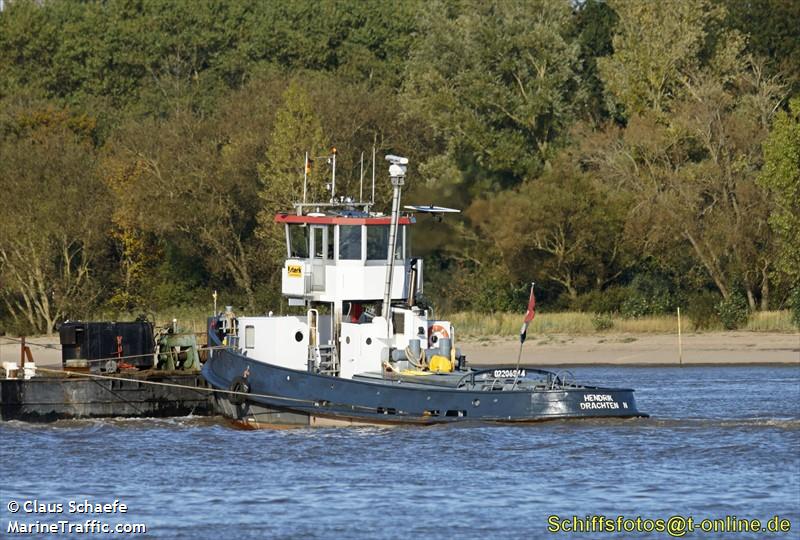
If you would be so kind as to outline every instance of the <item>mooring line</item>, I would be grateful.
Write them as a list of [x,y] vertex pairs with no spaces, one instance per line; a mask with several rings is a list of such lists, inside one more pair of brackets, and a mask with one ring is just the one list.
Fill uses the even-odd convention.
[[[117,356],[94,359],[76,359],[78,360],[82,360],[88,363],[95,363],[106,362],[110,360],[122,360],[146,357],[157,355],[154,351],[153,353],[148,353],[135,355]],[[221,345],[219,346],[196,347],[197,352],[203,351],[225,349],[229,347]],[[50,346],[26,342],[26,345],[36,345],[45,348],[54,348]],[[9,338],[0,336],[0,338],[9,340],[21,343],[21,340],[17,340],[13,338]],[[157,354],[168,354],[168,352],[160,352]]]
[[[31,346],[37,346],[43,348],[49,349],[60,350],[60,344],[52,343],[41,343],[31,342],[26,340],[24,345]],[[0,336],[0,340],[1,339],[7,340],[16,343],[22,343],[22,339],[17,338],[13,338],[6,336]]]
[[173,383],[159,382],[133,378],[119,377],[87,373],[81,373],[37,367],[36,370],[52,373],[66,375],[69,377],[87,377],[106,380],[133,382],[160,386],[187,389],[208,392],[218,392],[231,395],[238,395],[254,397],[259,397],[315,404],[316,400],[310,400],[265,394],[227,390],[185,385]]

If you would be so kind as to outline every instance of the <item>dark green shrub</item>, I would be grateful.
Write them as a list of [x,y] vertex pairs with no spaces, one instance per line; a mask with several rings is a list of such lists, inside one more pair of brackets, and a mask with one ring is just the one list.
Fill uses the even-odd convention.
[[622,304],[620,312],[623,317],[630,318],[639,318],[651,314],[652,310],[650,304],[647,299],[640,294],[633,292],[630,297],[625,300]]
[[749,307],[746,299],[740,292],[736,291],[730,294],[729,298],[723,300],[717,304],[717,312],[724,328],[728,330],[734,330],[747,323],[750,312]]
[[627,288],[619,286],[611,286],[604,290],[594,290],[581,295],[571,304],[571,308],[582,312],[605,313],[620,313],[623,302],[627,299],[629,292]]
[[[428,265],[426,260],[425,272],[426,284],[425,288],[426,296],[436,301],[436,307],[441,310],[451,311],[470,310],[483,313],[498,311],[524,311],[527,304],[530,290],[530,283],[515,283],[502,267],[494,265],[477,266],[468,264],[451,264],[437,268],[435,264]],[[541,299],[541,288],[537,290],[537,299]]]
[[693,295],[689,298],[686,310],[686,314],[692,322],[695,330],[706,330],[714,326],[719,323],[719,316],[716,308],[719,301],[720,296],[714,292],[708,291],[702,291]]
[[655,274],[643,273],[636,276],[627,289],[627,296],[621,305],[620,314],[625,317],[634,318],[651,315],[656,315],[673,312],[677,305],[677,299],[675,294],[671,289],[669,281],[665,278]]
[[791,310],[792,317],[792,321],[794,325],[800,328],[800,286],[796,286],[790,293],[789,302],[789,306]]
[[610,329],[614,327],[613,319],[607,314],[595,314],[592,318],[592,323],[595,331],[602,331]]

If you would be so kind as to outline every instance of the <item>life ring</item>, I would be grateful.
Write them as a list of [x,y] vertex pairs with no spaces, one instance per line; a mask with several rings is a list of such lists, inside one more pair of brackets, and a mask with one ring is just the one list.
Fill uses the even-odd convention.
[[240,405],[245,402],[246,398],[245,394],[250,393],[250,385],[244,377],[239,376],[234,379],[231,384],[229,390],[237,393],[228,394],[228,400],[235,405]]
[[429,347],[435,347],[440,339],[449,339],[450,337],[447,329],[443,325],[437,324],[433,324],[429,329]]

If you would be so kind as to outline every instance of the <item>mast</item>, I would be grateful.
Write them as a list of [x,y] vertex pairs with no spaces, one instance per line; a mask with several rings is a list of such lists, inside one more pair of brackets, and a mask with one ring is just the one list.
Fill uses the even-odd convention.
[[408,158],[392,155],[386,155],[385,159],[390,162],[389,172],[393,189],[392,212],[390,224],[388,254],[388,260],[385,289],[383,302],[382,315],[387,321],[387,329],[389,329],[392,279],[393,275],[393,267],[395,258],[397,230],[399,218],[401,193],[408,162]]

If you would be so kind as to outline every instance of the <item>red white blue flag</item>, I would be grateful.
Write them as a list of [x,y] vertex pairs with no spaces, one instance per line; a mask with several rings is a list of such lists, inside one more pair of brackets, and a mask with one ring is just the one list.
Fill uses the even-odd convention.
[[535,315],[535,300],[534,289],[535,283],[532,283],[531,286],[530,296],[527,310],[522,327],[520,333],[520,342],[524,343],[526,336],[528,327],[530,322],[534,319]]

